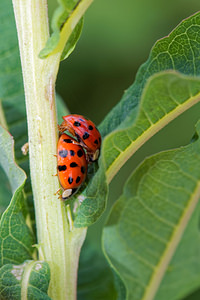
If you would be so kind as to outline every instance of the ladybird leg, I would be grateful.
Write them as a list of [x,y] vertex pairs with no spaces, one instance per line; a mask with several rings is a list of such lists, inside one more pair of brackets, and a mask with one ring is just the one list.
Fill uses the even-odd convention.
[[88,164],[91,164],[92,162],[90,159],[90,157],[87,151],[86,154],[86,160]]
[[59,188],[54,194],[54,195],[58,195],[61,190],[61,188]]
[[58,174],[52,174],[52,176],[58,176]]
[[60,124],[62,125],[57,125],[57,127],[60,133],[61,131],[61,133],[67,130],[71,133],[74,134],[70,131],[74,131],[72,130],[74,129],[70,130],[72,129],[69,127],[67,122],[65,121],[64,121]]
[[58,197],[59,200],[63,200],[62,195],[61,193]]
[[57,125],[57,127],[59,131],[60,133],[61,131],[61,133],[65,131],[65,127],[63,125],[62,127],[62,123],[61,125]]

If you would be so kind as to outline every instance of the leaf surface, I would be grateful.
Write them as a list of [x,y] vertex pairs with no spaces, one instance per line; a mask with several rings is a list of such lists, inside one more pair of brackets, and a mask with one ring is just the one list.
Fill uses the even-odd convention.
[[[39,55],[40,58],[45,58],[50,55],[54,52],[60,51],[63,49],[61,57],[61,60],[65,59],[71,54],[74,49],[79,38],[82,30],[83,24],[83,20],[82,16],[83,16],[85,10],[92,0],[58,0],[59,7],[55,11],[52,20],[52,28],[53,32],[48,40],[44,49],[42,49]],[[80,9],[80,13],[78,12]]]
[[105,209],[108,190],[107,184],[111,181],[113,177],[127,160],[137,150],[150,138],[166,125],[180,114],[189,108],[191,103],[199,102],[199,94],[200,88],[198,79],[183,76],[166,70],[175,70],[187,75],[199,76],[200,70],[200,12],[183,21],[166,37],[158,41],[153,47],[148,60],[139,70],[134,83],[125,93],[118,105],[112,110],[101,124],[99,128],[101,133],[104,138],[99,163],[99,169],[90,181],[88,186],[81,199],[84,202],[78,207],[75,223],[76,226],[88,226],[97,220]]
[[47,296],[48,287],[50,279],[50,270],[48,265],[46,262],[36,261],[27,261],[20,265],[16,265],[8,264],[4,266],[0,269],[0,299],[4,300],[9,299],[17,300],[20,299],[32,299],[50,300],[51,298]]
[[4,129],[0,126],[0,145],[1,155],[0,162],[1,166],[7,174],[10,184],[12,188],[13,196],[11,200],[10,204],[3,214],[0,221],[0,266],[10,263],[22,263],[24,260],[32,258],[33,248],[32,246],[34,242],[33,236],[29,228],[26,223],[27,209],[25,199],[25,195],[23,191],[24,186],[26,178],[26,176],[23,170],[17,166],[15,162],[14,155],[14,144],[12,136]]
[[[126,299],[136,300],[147,299],[181,299],[199,287],[200,277],[200,262],[199,258],[200,248],[200,239],[198,225],[199,221],[200,171],[200,139],[185,147],[160,153],[145,160],[133,173],[126,184],[122,195],[114,206],[104,230],[103,239],[105,255],[111,265],[121,277],[126,286],[127,294]],[[200,132],[200,121],[197,126],[198,135]],[[159,289],[159,284],[163,280]]]
[[[77,226],[89,225],[99,217],[104,209],[105,205],[105,196],[107,193],[107,187],[106,180],[109,182],[115,174],[130,156],[134,154],[143,144],[171,121],[186,110],[200,101],[200,79],[182,75],[173,71],[165,71],[152,76],[148,81],[145,87],[142,95],[137,118],[132,126],[128,128],[115,131],[105,138],[102,148],[102,152],[100,160],[100,167],[96,174],[92,179],[89,186],[86,191],[86,198],[79,208],[77,216],[75,220]],[[106,171],[107,178],[106,179],[105,172]]]

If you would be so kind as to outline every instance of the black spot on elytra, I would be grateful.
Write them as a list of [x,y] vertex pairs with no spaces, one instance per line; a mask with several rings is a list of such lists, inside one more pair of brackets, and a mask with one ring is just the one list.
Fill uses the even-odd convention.
[[75,154],[74,150],[70,150],[70,155],[72,156],[76,155]]
[[65,171],[67,169],[66,165],[59,165],[58,168],[59,171]]
[[81,177],[79,175],[76,179],[76,183],[79,183],[81,179]]
[[63,158],[67,157],[68,151],[66,150],[62,150],[60,151],[59,152],[59,156]]
[[75,121],[74,124],[74,126],[78,127],[81,126],[81,123],[77,121]]
[[99,137],[99,142],[101,142],[101,137]]
[[89,135],[86,131],[83,136],[84,141],[85,139],[89,138]]
[[97,139],[93,142],[98,145],[98,141]]
[[72,143],[72,140],[70,139],[63,139],[64,142],[68,143]]
[[85,167],[83,166],[82,165],[81,170],[82,174],[86,173],[85,172]]
[[70,167],[72,167],[73,168],[78,166],[79,165],[75,162],[71,162],[73,163],[70,163]]
[[73,180],[73,178],[72,177],[68,177],[68,183],[71,184],[72,184]]
[[80,148],[77,152],[78,157],[82,157],[83,156],[83,152]]
[[89,125],[88,128],[89,130],[93,130],[93,126],[91,125]]

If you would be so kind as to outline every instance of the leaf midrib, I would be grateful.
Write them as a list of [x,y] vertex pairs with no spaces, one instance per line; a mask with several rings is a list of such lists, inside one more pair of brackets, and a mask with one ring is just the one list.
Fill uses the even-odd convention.
[[60,37],[59,42],[55,49],[50,53],[53,54],[54,54],[58,52],[62,53],[63,50],[73,30],[78,23],[79,21],[93,1],[94,0],[84,0],[79,3],[78,4],[69,17],[63,27],[60,33]]
[[[35,261],[31,261],[27,262],[27,265],[25,265],[25,268],[23,272],[21,287],[21,299],[24,300],[28,299],[28,288],[30,276],[35,263]],[[22,266],[23,268],[23,265]]]
[[[182,104],[180,104],[156,123],[152,125],[146,130],[135,140],[122,152],[116,158],[113,162],[109,167],[106,172],[107,180],[109,184],[118,171],[133,154],[154,135],[177,117],[200,101],[200,91],[198,94],[190,98]],[[137,126],[137,121],[135,123]],[[125,130],[121,130],[122,132]]]
[[154,297],[160,285],[160,283],[164,275],[170,261],[179,243],[187,225],[193,213],[196,206],[197,206],[200,195],[200,181],[198,181],[196,188],[192,194],[191,195],[191,199],[188,201],[188,205],[185,207],[184,212],[181,217],[178,225],[177,225],[175,230],[172,235],[167,247],[162,256],[159,263],[158,264],[155,268],[155,272],[153,272],[150,280],[143,297],[141,300],[152,300]]

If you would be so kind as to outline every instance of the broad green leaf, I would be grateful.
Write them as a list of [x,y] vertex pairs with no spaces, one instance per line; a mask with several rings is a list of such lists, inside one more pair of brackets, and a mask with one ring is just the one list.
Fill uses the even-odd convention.
[[[200,206],[199,202],[200,192],[200,139],[180,149],[163,152],[146,159],[133,173],[124,187],[123,194],[115,204],[105,227],[103,237],[104,249],[107,259],[111,265],[121,277],[126,287],[127,292],[126,299],[136,300],[147,299],[166,300],[181,299],[196,289],[200,286],[200,256],[199,216]],[[198,135],[200,132],[200,122],[198,122],[197,129]],[[162,278],[163,280],[159,289]]]
[[172,120],[189,108],[200,101],[200,80],[197,78],[189,77],[184,75],[178,74],[173,71],[166,71],[152,76],[148,81],[142,95],[137,119],[133,125],[125,130],[119,130],[110,134],[108,138],[105,138],[102,148],[102,154],[100,160],[100,168],[92,179],[91,183],[86,191],[86,198],[80,206],[75,221],[76,226],[85,226],[90,224],[98,218],[102,212],[105,206],[105,201],[107,190],[105,171],[107,167],[107,180],[110,181],[110,179],[129,157],[134,153],[149,139]]
[[[28,156],[22,156],[21,147],[28,141],[27,134],[26,114],[25,105],[23,85],[21,67],[18,46],[17,36],[12,4],[11,1],[2,0],[0,3],[0,17],[1,21],[0,34],[0,94],[1,104],[0,124],[7,128],[14,138],[15,140],[15,153],[17,161],[27,174],[29,173]],[[26,192],[30,193],[31,188],[30,184],[30,180],[28,177],[25,187]],[[30,210],[33,219],[33,208],[31,196],[28,197],[30,205]],[[9,194],[8,192],[3,201],[5,204],[10,201]],[[1,175],[5,177],[0,184],[2,187],[3,181],[7,179],[4,174]]]
[[0,153],[1,151],[0,160],[0,164],[1,166],[4,170],[6,174],[9,179],[10,184],[13,194],[18,188],[18,187],[24,184],[26,177],[26,176],[23,170],[19,168],[15,162],[14,155],[14,143],[13,138],[5,129],[0,126]]
[[0,223],[0,266],[9,263],[22,263],[24,260],[32,258],[33,248],[32,246],[34,242],[33,236],[29,228],[26,223],[27,212],[27,208],[25,203],[25,196],[23,190],[26,178],[24,171],[17,166],[15,162],[14,155],[14,144],[12,136],[4,129],[0,126],[0,153],[1,151],[0,162],[1,166],[4,170],[7,175],[12,189],[13,195],[12,199],[9,206],[4,212],[1,218]]
[[16,265],[8,264],[4,266],[0,269],[0,299],[5,300],[10,299],[17,300],[22,299],[26,299],[39,300],[37,299],[46,300],[52,299],[47,295],[48,287],[50,279],[50,270],[48,265],[46,262],[38,261],[27,261],[20,265]]
[[[200,202],[198,205],[190,220],[182,238],[172,259],[169,264],[162,282],[160,286],[156,295],[155,300],[159,300],[161,299],[165,300],[172,299],[181,299],[191,293],[198,288],[200,288],[200,249],[199,226],[199,222]],[[173,283],[176,279],[176,284]]]
[[[83,203],[78,207],[75,223],[76,226],[87,226],[95,222],[102,213],[106,205],[106,200],[108,189],[107,185],[120,168],[143,144],[171,121],[190,107],[199,101],[199,95],[200,87],[198,79],[193,78],[174,73],[168,69],[173,69],[184,74],[197,75],[200,73],[200,12],[181,22],[169,36],[157,42],[153,48],[147,61],[139,70],[135,82],[125,93],[122,99],[118,104],[105,119],[99,128],[104,137],[98,171],[89,183],[89,185],[82,197]],[[163,70],[169,70],[164,72],[156,73]]]
[[62,60],[68,57],[74,49],[79,38],[82,30],[83,24],[83,19],[82,17],[85,11],[92,1],[93,0],[58,0],[59,7],[55,11],[52,20],[52,28],[53,32],[51,36],[48,40],[44,49],[42,49],[39,55],[40,58],[45,58],[53,53],[53,52],[62,51],[61,60]]

